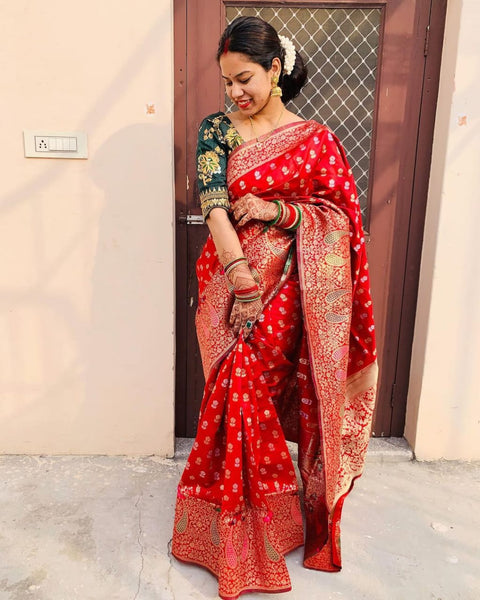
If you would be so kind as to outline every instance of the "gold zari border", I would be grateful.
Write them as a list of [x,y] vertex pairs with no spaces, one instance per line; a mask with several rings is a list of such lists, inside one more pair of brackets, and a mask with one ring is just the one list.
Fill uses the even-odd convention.
[[211,210],[217,207],[223,208],[228,211],[230,209],[230,205],[227,188],[213,188],[200,193],[201,208],[204,220],[206,220]]

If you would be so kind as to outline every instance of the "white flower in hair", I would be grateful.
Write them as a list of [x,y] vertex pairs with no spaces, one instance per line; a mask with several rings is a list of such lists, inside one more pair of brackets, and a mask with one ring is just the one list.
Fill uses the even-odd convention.
[[287,36],[279,35],[280,42],[285,51],[284,69],[285,75],[290,75],[293,70],[295,62],[295,48],[293,43]]

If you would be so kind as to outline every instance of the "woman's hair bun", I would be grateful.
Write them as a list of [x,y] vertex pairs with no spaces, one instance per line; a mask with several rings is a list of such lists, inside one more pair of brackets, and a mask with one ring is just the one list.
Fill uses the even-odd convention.
[[282,89],[282,99],[285,103],[297,97],[307,80],[308,70],[301,56],[298,51],[295,51],[295,63],[292,72],[288,75],[283,73],[279,84]]

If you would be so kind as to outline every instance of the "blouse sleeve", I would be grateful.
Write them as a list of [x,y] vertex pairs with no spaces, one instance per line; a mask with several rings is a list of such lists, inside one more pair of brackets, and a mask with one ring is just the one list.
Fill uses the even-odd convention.
[[227,148],[219,127],[216,127],[211,117],[207,117],[200,126],[198,136],[196,158],[197,156],[197,177],[201,209],[205,221],[213,208],[219,207],[228,211],[230,207],[226,178],[227,162]]

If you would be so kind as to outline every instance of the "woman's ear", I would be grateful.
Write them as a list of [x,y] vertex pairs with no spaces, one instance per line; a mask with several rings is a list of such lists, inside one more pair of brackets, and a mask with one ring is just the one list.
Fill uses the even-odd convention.
[[279,58],[275,57],[272,61],[272,65],[270,71],[272,76],[276,76],[280,77],[281,69],[281,62]]

